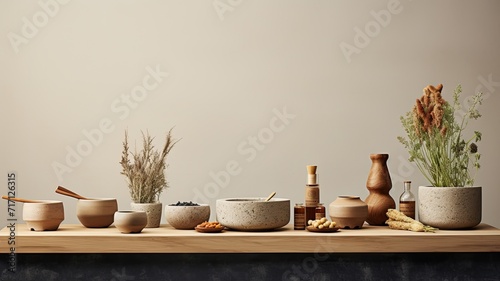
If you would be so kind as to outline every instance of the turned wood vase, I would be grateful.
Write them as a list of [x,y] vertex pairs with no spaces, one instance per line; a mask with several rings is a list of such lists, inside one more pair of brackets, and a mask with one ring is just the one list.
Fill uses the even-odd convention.
[[369,194],[365,201],[368,206],[368,217],[366,221],[371,225],[385,225],[387,218],[386,214],[387,210],[391,208],[395,209],[396,203],[389,193],[392,187],[392,183],[389,171],[387,166],[388,154],[371,154],[370,157],[372,164],[368,176],[366,186],[369,192]]

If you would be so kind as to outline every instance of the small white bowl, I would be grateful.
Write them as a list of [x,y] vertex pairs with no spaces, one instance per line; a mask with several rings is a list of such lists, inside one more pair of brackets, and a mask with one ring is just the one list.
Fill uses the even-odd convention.
[[23,210],[23,219],[27,225],[30,230],[39,231],[52,231],[57,230],[61,223],[64,219],[64,209],[62,201],[40,200],[40,203],[24,203]]
[[114,224],[117,229],[122,233],[139,233],[143,230],[147,223],[147,215],[145,211],[123,210],[121,211],[116,211],[114,215]]
[[165,206],[165,216],[168,224],[177,229],[194,229],[197,225],[209,220],[210,214],[210,206],[207,204],[201,204],[198,206],[181,206],[169,205]]

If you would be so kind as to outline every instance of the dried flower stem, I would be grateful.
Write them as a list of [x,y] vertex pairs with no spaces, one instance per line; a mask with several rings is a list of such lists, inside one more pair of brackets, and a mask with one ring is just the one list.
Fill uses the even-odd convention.
[[[428,86],[424,89],[422,98],[417,100],[413,110],[400,118],[408,138],[398,137],[399,141],[407,148],[410,155],[409,162],[414,162],[421,172],[433,186],[466,186],[473,185],[476,172],[480,167],[479,163],[480,155],[477,151],[477,142],[481,140],[481,132],[474,131],[474,136],[466,140],[463,139],[463,134],[470,120],[481,117],[477,108],[482,102],[482,93],[478,93],[469,100],[469,108],[459,123],[455,119],[455,112],[461,109],[459,98],[462,91],[460,84],[454,92],[454,102],[453,107],[441,97],[442,84],[436,87]],[[472,155],[473,157],[472,165],[475,171],[472,176],[469,163]]]
[[[125,175],[128,184],[131,197],[133,202],[138,203],[151,203],[158,202],[162,191],[168,187],[168,183],[166,179],[164,171],[168,165],[166,163],[166,158],[170,151],[179,140],[173,140],[171,134],[173,128],[168,131],[165,145],[160,153],[154,149],[153,142],[154,138],[150,136],[148,132],[142,132],[143,144],[142,150],[138,152],[137,147],[133,153],[129,151],[128,136],[127,130],[125,133],[125,139],[123,143],[123,149],[120,163],[122,167],[121,174]],[[132,156],[133,162],[129,159],[129,155]]]

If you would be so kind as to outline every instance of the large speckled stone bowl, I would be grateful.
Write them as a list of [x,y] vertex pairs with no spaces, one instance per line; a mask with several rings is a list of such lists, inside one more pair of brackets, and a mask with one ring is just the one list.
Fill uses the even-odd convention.
[[193,230],[197,225],[209,220],[210,214],[210,206],[207,204],[201,204],[198,206],[181,206],[169,205],[165,206],[165,215],[167,223],[173,227],[177,229],[182,229],[186,230],[190,229]]
[[471,228],[477,225],[481,222],[482,212],[482,196],[481,187],[443,187],[419,186],[418,193],[418,199],[419,203],[418,210],[418,219],[423,223],[441,229],[466,229]]
[[40,203],[24,203],[23,210],[23,219],[27,225],[30,230],[39,231],[53,231],[58,229],[61,223],[64,219],[64,209],[62,201],[40,200]]
[[220,199],[216,201],[216,209],[217,221],[223,225],[232,229],[244,231],[260,231],[273,230],[284,226],[288,224],[290,220],[290,199],[274,198],[267,202],[260,198],[228,198],[226,199]]

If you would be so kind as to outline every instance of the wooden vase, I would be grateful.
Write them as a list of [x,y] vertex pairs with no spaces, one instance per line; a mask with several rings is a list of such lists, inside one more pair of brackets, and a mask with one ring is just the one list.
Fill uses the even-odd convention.
[[389,192],[392,187],[392,183],[389,171],[387,166],[388,154],[371,154],[370,158],[372,161],[372,165],[369,172],[366,185],[367,188],[370,193],[364,202],[368,205],[368,217],[366,221],[371,225],[385,225],[387,218],[386,214],[387,210],[391,208],[395,209],[396,205],[394,199],[390,196]]

